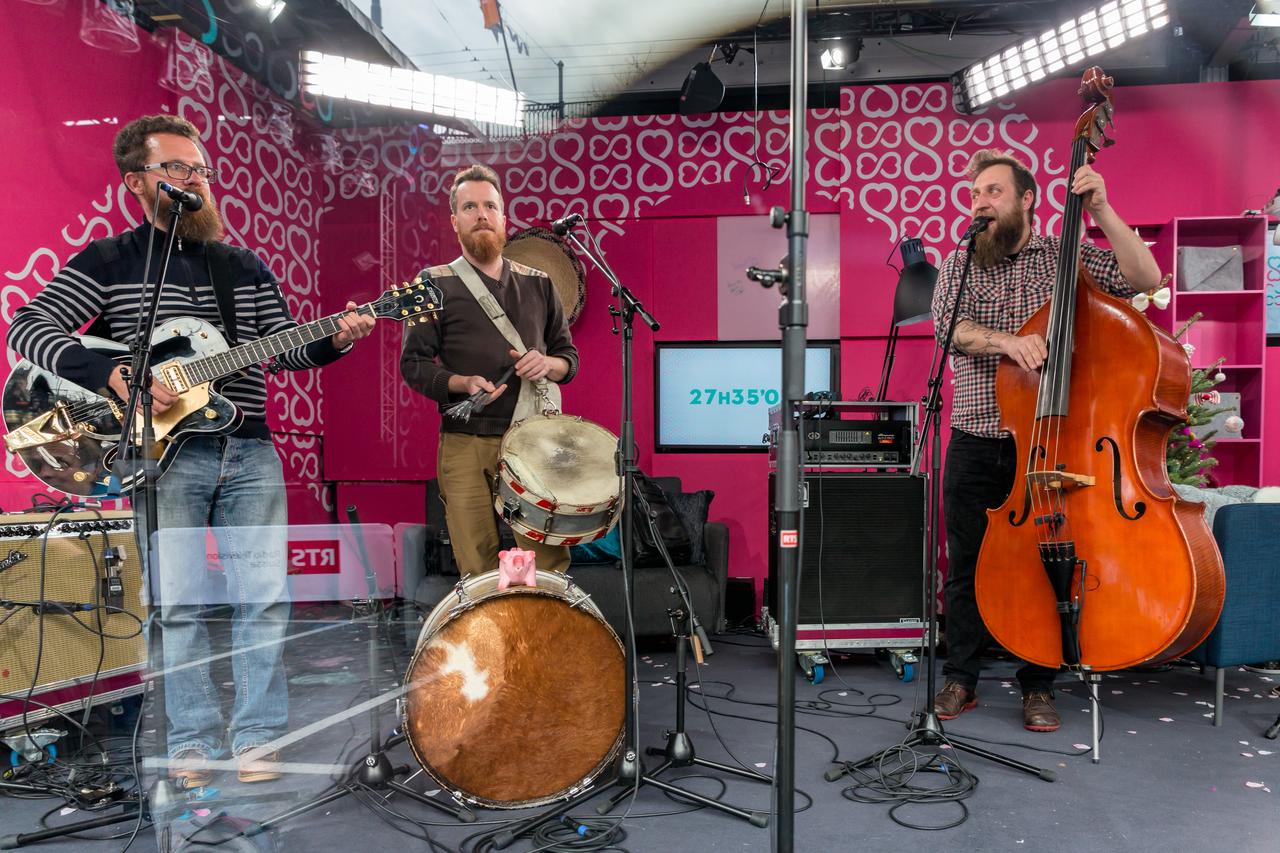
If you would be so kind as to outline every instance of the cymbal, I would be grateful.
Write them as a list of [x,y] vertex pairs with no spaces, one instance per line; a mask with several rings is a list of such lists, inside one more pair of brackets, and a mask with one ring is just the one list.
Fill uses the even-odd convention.
[[564,310],[567,324],[571,325],[580,315],[585,303],[585,269],[573,248],[565,238],[556,235],[548,229],[536,226],[527,228],[510,236],[503,251],[504,257],[537,269],[547,273],[551,279]]

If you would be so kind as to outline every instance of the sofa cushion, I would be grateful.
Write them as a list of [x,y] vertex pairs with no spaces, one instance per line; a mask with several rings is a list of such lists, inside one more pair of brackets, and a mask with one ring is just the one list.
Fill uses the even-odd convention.
[[691,540],[691,548],[690,563],[694,565],[702,565],[706,558],[703,532],[709,515],[709,505],[714,495],[714,491],[705,489],[694,492],[681,492],[667,495],[669,504],[688,532]]

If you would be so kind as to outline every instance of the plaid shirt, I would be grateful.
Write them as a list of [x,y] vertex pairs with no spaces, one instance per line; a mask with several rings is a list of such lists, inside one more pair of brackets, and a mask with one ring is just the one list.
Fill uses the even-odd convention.
[[[1006,260],[991,268],[971,267],[958,317],[997,331],[1014,334],[1052,294],[1056,279],[1061,240],[1058,236],[1032,236],[1014,260]],[[954,392],[951,419],[952,427],[977,436],[996,437],[1008,434],[1000,429],[1000,416],[995,393],[995,377],[1001,355],[970,356],[953,349],[952,358]],[[932,305],[936,336],[940,345],[944,342],[964,262],[962,250],[956,250],[947,257],[940,271]],[[1081,261],[1103,290],[1117,296],[1127,297],[1137,293],[1122,276],[1114,253],[1089,243],[1081,243]]]

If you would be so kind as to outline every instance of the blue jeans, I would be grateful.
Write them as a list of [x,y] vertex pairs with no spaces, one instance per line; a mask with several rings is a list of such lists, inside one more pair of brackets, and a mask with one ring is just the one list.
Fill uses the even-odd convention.
[[[235,697],[230,726],[230,744],[233,754],[267,742],[287,731],[288,695],[281,654],[291,612],[287,582],[287,510],[281,462],[270,439],[198,437],[186,441],[157,487],[157,511],[159,527],[158,572],[150,583],[160,606],[169,757],[195,747],[214,757],[223,751],[225,727],[217,687],[210,674],[210,639],[202,611],[209,605],[226,604],[232,606],[231,655]],[[223,575],[209,570],[205,529],[212,532]]]

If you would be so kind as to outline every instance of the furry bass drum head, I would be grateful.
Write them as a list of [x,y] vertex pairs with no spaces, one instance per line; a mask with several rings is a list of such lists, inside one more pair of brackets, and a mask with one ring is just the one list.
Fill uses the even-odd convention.
[[496,808],[523,808],[551,803],[588,784],[610,767],[622,744],[625,707],[623,646],[589,597],[564,574],[536,571],[536,587],[514,586],[500,590],[498,570],[466,578],[455,591],[437,605],[425,623],[405,679],[402,728],[419,763],[448,793],[465,802]]
[[511,235],[503,252],[504,257],[543,271],[549,275],[562,304],[567,323],[571,326],[581,313],[585,303],[585,269],[573,248],[566,239],[543,227],[530,227]]

